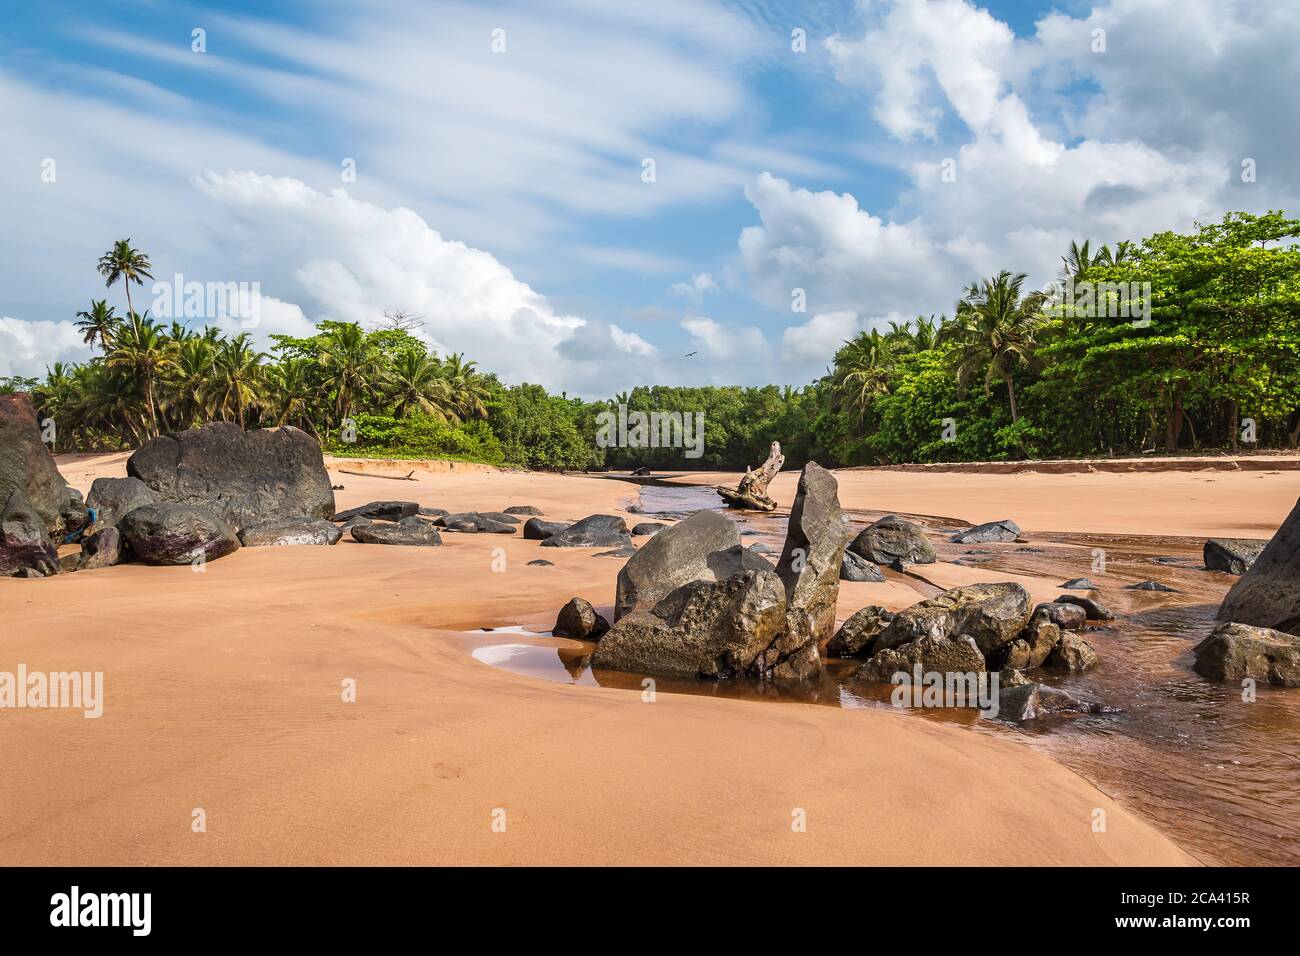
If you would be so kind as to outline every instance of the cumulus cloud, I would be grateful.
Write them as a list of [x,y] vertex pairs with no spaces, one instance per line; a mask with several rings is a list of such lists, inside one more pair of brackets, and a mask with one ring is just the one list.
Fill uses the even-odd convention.
[[70,320],[49,321],[45,320],[32,321],[3,316],[0,320],[0,377],[19,376],[42,378],[47,367],[57,362],[82,362],[89,358],[92,350],[84,343],[81,334]]
[[718,291],[719,287],[716,281],[710,273],[705,272],[693,276],[688,280],[675,283],[669,289],[671,294],[688,299],[698,304],[702,302],[705,294]]

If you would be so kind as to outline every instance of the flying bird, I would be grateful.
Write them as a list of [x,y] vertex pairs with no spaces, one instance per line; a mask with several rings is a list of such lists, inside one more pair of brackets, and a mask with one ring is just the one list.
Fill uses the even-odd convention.
[[698,354],[698,350],[687,353],[684,357],[691,357],[697,354]]

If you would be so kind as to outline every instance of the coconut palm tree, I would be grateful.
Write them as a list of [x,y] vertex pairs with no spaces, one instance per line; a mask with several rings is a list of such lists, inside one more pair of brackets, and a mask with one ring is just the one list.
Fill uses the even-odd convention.
[[372,393],[383,375],[383,358],[378,349],[369,341],[365,332],[355,322],[333,326],[325,337],[325,343],[321,356],[321,363],[325,373],[327,387],[335,393],[334,412],[336,422],[350,415],[357,395]]
[[163,333],[155,323],[146,316],[142,318],[132,313],[132,324],[121,328],[115,335],[113,349],[106,359],[110,368],[129,372],[137,378],[143,387],[146,408],[149,414],[150,434],[157,436],[159,419],[156,397],[157,385],[160,379],[174,367],[174,358]]
[[466,361],[462,353],[452,353],[443,362],[441,374],[448,384],[449,396],[447,411],[451,411],[450,419],[457,422],[473,418],[482,418],[487,416],[486,402],[489,393],[483,378],[477,371],[477,362]]
[[205,416],[209,382],[213,374],[217,349],[214,342],[194,334],[178,342],[173,338],[172,343],[174,364],[166,384],[164,406],[174,414],[178,428],[189,428],[199,423],[200,418]]
[[894,356],[894,345],[889,335],[882,335],[876,328],[866,332],[861,332],[838,350],[834,358],[834,369],[831,380],[836,402],[841,408],[856,411],[860,422],[876,398],[888,392],[890,370]]
[[114,242],[113,247],[99,259],[98,270],[106,279],[106,287],[110,287],[121,278],[124,284],[130,320],[135,323],[136,317],[131,301],[130,284],[134,282],[142,286],[144,278],[153,279],[151,272],[152,266],[147,255],[131,247],[129,238]]
[[294,425],[315,434],[311,415],[314,409],[313,397],[314,391],[310,383],[311,363],[307,359],[299,357],[289,357],[265,368],[266,401],[277,425]]
[[418,412],[446,421],[448,417],[447,410],[452,403],[452,390],[449,381],[441,376],[439,364],[426,353],[412,351],[399,352],[388,371],[387,380],[393,392],[394,408],[398,417],[403,418]]
[[217,347],[212,366],[212,372],[204,392],[208,408],[219,417],[233,416],[243,428],[248,408],[263,402],[264,388],[261,361],[265,356],[252,347],[249,333],[243,332],[233,338],[222,340]]
[[940,342],[953,348],[959,385],[964,387],[984,369],[984,394],[991,394],[992,382],[1000,380],[1006,383],[1012,423],[1018,420],[1013,374],[1015,365],[1035,365],[1036,336],[1043,324],[1042,310],[1048,298],[1043,292],[1032,292],[1022,296],[1022,287],[1028,276],[1003,270],[995,277],[971,284],[958,302],[954,320],[939,331]]
[[84,342],[93,347],[97,341],[106,354],[111,347],[114,330],[119,323],[113,307],[107,305],[106,300],[92,300],[90,310],[78,311],[76,327],[83,335]]

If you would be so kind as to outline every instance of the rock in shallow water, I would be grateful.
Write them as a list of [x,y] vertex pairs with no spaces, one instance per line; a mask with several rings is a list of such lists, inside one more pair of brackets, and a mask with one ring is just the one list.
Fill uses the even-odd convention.
[[1217,616],[1219,621],[1240,623],[1300,635],[1300,503],[1299,501],[1255,561],[1234,585],[1222,603]]
[[1053,623],[1063,630],[1075,630],[1083,627],[1088,619],[1086,610],[1081,606],[1072,602],[1052,602],[1037,605],[1034,609],[1035,614],[1042,613]]
[[1016,639],[1029,621],[1031,616],[1028,592],[1018,583],[991,583],[970,585],[951,589],[899,612],[878,639],[877,649],[894,648],[924,636],[941,637],[971,636],[983,654],[990,654],[1001,646]]
[[840,579],[852,582],[867,582],[878,583],[886,580],[879,566],[872,562],[846,549],[842,558],[840,570]]
[[992,542],[1007,542],[1014,541],[1019,537],[1021,529],[1012,519],[1003,519],[998,521],[984,523],[954,534],[949,539],[952,543],[973,544]]
[[896,564],[927,564],[936,562],[936,555],[933,546],[918,526],[895,515],[886,515],[861,531],[848,547],[852,552],[878,565],[890,566]]
[[223,518],[206,508],[173,502],[160,502],[134,508],[119,521],[118,527],[134,556],[145,563],[160,565],[181,565],[193,563],[197,560],[211,561],[231,553],[241,546],[234,530]]
[[552,632],[554,636],[571,637],[586,640],[597,640],[609,630],[609,624],[602,616],[598,614],[590,603],[579,597],[574,597],[560,610]]
[[1086,671],[1096,666],[1099,660],[1095,650],[1089,642],[1075,634],[1066,632],[1061,637],[1044,663],[1047,668],[1076,672]]
[[742,569],[744,565],[711,556],[740,545],[740,537],[736,524],[723,515],[713,511],[700,511],[652,537],[620,571],[617,580],[614,612],[616,621],[634,608],[651,608],[674,589],[694,580],[719,580]]
[[872,652],[876,637],[885,629],[894,615],[880,606],[866,606],[849,617],[826,645],[826,656],[840,658],[869,657]]
[[1179,593],[1176,589],[1152,580],[1148,580],[1131,584],[1125,586],[1126,589],[1133,590]]
[[1253,565],[1267,544],[1267,540],[1257,539],[1208,539],[1205,544],[1203,550],[1204,565],[1206,570],[1224,572],[1241,576]]
[[1203,641],[1194,648],[1196,671],[1206,677],[1221,682],[1239,682],[1246,678],[1277,685],[1292,687],[1300,686],[1300,637],[1275,630],[1228,622],[1220,625]]
[[777,571],[785,586],[787,599],[787,641],[797,647],[826,645],[833,635],[841,565],[847,541],[838,494],[838,484],[832,473],[809,461],[801,472]]
[[442,546],[440,534],[434,526],[416,517],[407,517],[396,523],[382,522],[375,522],[365,525],[355,525],[351,529],[352,538],[360,543],[401,546]]
[[879,650],[868,659],[854,675],[857,680],[876,683],[890,682],[894,675],[900,673],[912,674],[917,665],[925,673],[979,673],[986,670],[986,661],[972,637],[964,635],[954,638],[926,636],[894,648]]
[[1097,590],[1097,586],[1087,578],[1077,578],[1061,583],[1060,587],[1065,589],[1076,590]]
[[1059,595],[1053,603],[1064,604],[1073,604],[1084,609],[1087,619],[1095,621],[1099,620],[1103,621],[1114,620],[1115,614],[1104,605],[1092,599],[1071,595]]

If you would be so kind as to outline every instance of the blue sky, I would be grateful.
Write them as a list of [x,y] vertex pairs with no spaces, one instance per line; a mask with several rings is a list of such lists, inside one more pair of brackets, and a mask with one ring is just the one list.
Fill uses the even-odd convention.
[[[0,118],[12,140],[0,161],[1,253],[19,279],[0,286],[0,374],[38,374],[49,361],[85,359],[70,322],[90,298],[105,295],[93,262],[114,239],[129,236],[154,259],[156,278],[259,282],[264,302],[254,337],[303,332],[322,317],[374,323],[386,308],[420,313],[432,348],[465,352],[502,376],[598,396],[642,383],[805,383],[822,372],[839,342],[864,328],[949,309],[963,283],[1006,267],[1047,282],[1070,238],[1115,242],[1241,209],[1295,208],[1299,10],[1241,0],[968,3],[963,0],[876,0],[862,3],[680,2],[617,5],[587,0],[487,4],[356,2],[188,4],[123,0],[21,7],[9,13],[0,45]],[[1257,162],[1257,180],[1241,182],[1242,158]],[[806,53],[791,50],[792,29],[806,31]],[[807,312],[790,310],[794,288],[805,290]],[[643,159],[655,160],[655,182],[642,182]],[[206,51],[192,51],[193,29],[205,30]],[[340,175],[344,159],[356,160],[355,182]],[[504,30],[505,50],[492,50],[494,29]]]

